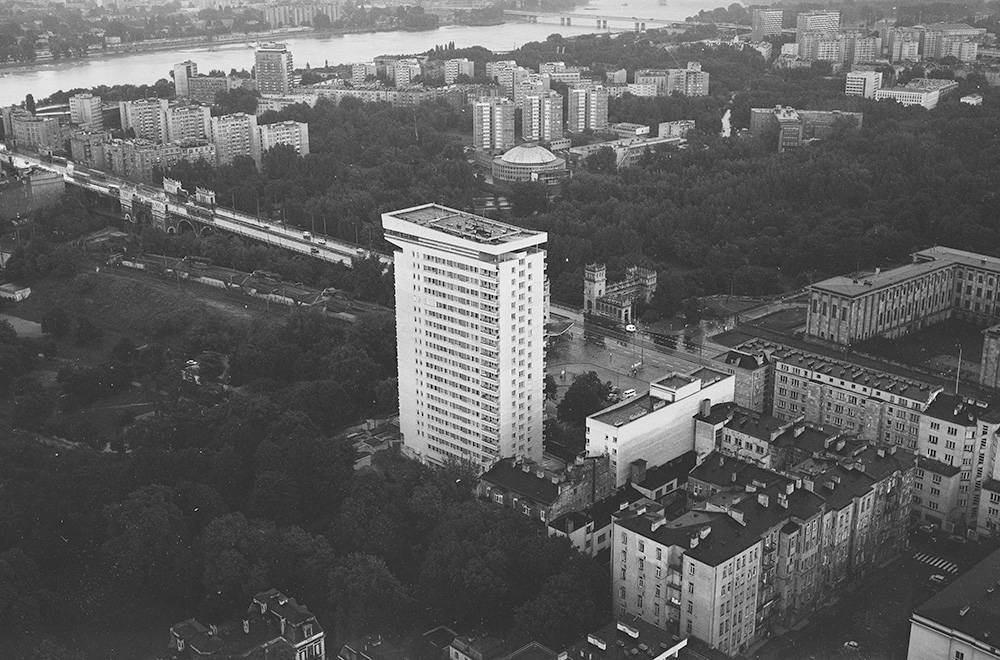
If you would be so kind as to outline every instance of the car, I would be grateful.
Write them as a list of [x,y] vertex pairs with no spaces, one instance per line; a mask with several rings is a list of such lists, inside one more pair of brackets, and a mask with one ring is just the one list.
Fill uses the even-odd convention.
[[945,576],[941,574],[934,574],[929,578],[928,582],[935,586],[944,584],[946,580]]
[[637,393],[634,388],[630,388],[622,391],[622,398],[625,399],[635,397]]
[[856,651],[860,649],[859,645],[856,641],[852,640],[848,640],[843,644],[843,648],[850,651]]
[[921,531],[928,534],[932,534],[935,530],[935,525],[928,523],[922,524],[917,528]]
[[316,243],[322,245],[326,245],[326,240],[323,238],[317,238],[316,241]]
[[628,332],[633,333],[637,331],[637,326],[633,324],[629,324],[625,326],[625,330]]

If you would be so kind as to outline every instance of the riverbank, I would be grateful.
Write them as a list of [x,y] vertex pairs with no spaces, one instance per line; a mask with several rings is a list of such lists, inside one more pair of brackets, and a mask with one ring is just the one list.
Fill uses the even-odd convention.
[[404,29],[396,27],[343,29],[325,29],[306,27],[285,28],[267,31],[224,35],[213,35],[171,39],[149,40],[91,50],[86,57],[54,58],[50,55],[41,55],[31,62],[14,62],[0,63],[0,71],[11,73],[30,70],[40,65],[69,63],[86,61],[92,56],[99,58],[108,58],[133,55],[150,52],[158,52],[194,48],[207,48],[211,51],[213,46],[226,46],[244,43],[251,49],[259,42],[273,41],[287,38],[310,37],[336,37],[357,34],[371,34],[400,31],[415,32],[437,30],[438,26],[432,28],[420,29]]

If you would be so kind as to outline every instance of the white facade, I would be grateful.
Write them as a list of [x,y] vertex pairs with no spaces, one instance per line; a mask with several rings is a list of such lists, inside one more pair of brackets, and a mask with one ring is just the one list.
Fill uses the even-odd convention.
[[71,123],[75,124],[86,130],[101,130],[103,127],[102,104],[101,97],[86,93],[71,96],[69,100],[70,112],[70,119]]
[[567,93],[569,97],[568,102],[567,131],[576,133],[591,130],[595,131],[607,129],[608,125],[608,91],[601,86],[586,85],[570,88]]
[[861,96],[865,98],[874,98],[876,90],[881,89],[882,77],[881,72],[875,71],[852,71],[847,74],[845,86],[845,94],[848,96]]
[[236,113],[212,118],[212,134],[211,139],[216,148],[218,164],[230,164],[236,156],[247,156],[259,163],[260,156],[259,135],[255,116],[242,113]]
[[415,59],[402,59],[396,61],[394,65],[394,79],[397,87],[405,87],[411,84],[415,78],[421,75],[422,71],[419,61]]
[[473,145],[474,149],[489,151],[495,150],[504,151],[513,147],[515,142],[514,128],[515,112],[515,106],[511,101],[505,98],[490,97],[481,99],[473,104]]
[[262,154],[277,145],[282,144],[290,146],[301,156],[309,155],[309,137],[308,124],[289,120],[288,121],[266,124],[258,126],[259,136],[259,147]]
[[485,469],[503,457],[522,456],[537,461],[542,459],[545,254],[546,235],[433,204],[382,214],[385,238],[397,248],[394,255],[400,423],[406,451],[422,461],[438,465],[453,461],[469,462]]
[[134,130],[136,138],[147,139],[156,142],[164,142],[166,137],[166,113],[169,103],[167,99],[150,98],[119,102],[122,129],[126,131],[130,129]]
[[617,488],[627,482],[632,461],[643,459],[651,466],[661,465],[689,451],[698,450],[699,460],[712,451],[713,447],[696,447],[694,416],[699,413],[703,402],[709,400],[709,405],[735,401],[735,377],[706,369],[701,369],[689,375],[672,374],[651,383],[649,392],[617,403],[588,417],[586,421],[586,446],[589,457],[608,453]]
[[188,80],[198,75],[197,63],[188,60],[187,61],[173,65],[173,75],[175,90],[176,97],[185,97],[189,96]]
[[879,89],[875,94],[875,99],[879,101],[888,99],[896,101],[905,106],[918,105],[929,110],[936,108],[938,103],[940,94],[939,90],[925,90],[913,89],[902,87]]
[[839,29],[840,19],[840,15],[839,11],[822,10],[815,11],[803,12],[798,14],[796,23],[797,33],[814,30],[835,31]]
[[474,62],[465,58],[453,59],[445,61],[444,74],[445,84],[454,84],[459,76],[462,75],[469,77],[470,79],[474,77]]
[[166,111],[165,117],[166,121],[166,141],[199,140],[208,138],[211,133],[211,115],[209,106],[197,104],[171,105]]
[[532,94],[525,96],[522,106],[522,138],[527,141],[549,141],[563,137],[563,97],[556,92],[550,91],[539,94]]
[[292,85],[293,65],[292,55],[285,44],[263,44],[257,48],[255,56],[255,78],[257,82],[257,88],[261,95],[278,95],[287,94],[290,90]]
[[377,74],[377,69],[376,64],[372,62],[366,63],[356,63],[352,64],[352,76],[351,80],[354,85],[364,84],[368,77],[375,77]]

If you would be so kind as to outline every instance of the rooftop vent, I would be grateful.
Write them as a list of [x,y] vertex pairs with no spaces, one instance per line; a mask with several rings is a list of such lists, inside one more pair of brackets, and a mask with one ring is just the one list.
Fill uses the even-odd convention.
[[623,623],[619,622],[617,624],[617,630],[623,632],[633,639],[637,639],[639,636],[639,630]]

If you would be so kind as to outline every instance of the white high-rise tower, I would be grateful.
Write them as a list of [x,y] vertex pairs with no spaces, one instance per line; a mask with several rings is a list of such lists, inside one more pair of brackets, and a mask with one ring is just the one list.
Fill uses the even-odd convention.
[[397,247],[394,256],[400,421],[406,451],[426,463],[443,464],[451,461],[470,462],[486,469],[502,457],[521,456],[540,461],[542,454],[546,235],[434,204],[382,214],[385,239]]

